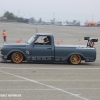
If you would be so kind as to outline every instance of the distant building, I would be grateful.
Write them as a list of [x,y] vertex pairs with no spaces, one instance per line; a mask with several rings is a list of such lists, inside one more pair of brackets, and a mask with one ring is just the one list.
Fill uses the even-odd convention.
[[56,25],[61,26],[62,24],[62,22],[56,22]]
[[28,22],[30,24],[34,24],[36,22],[34,18],[33,17],[29,19]]
[[7,18],[5,17],[0,17],[0,21],[7,21]]
[[74,21],[70,22],[66,21],[67,26],[80,26],[80,21],[72,20]]
[[98,23],[97,21],[97,26],[99,26],[100,28],[100,20]]
[[62,22],[62,25],[65,26],[68,24],[66,22]]

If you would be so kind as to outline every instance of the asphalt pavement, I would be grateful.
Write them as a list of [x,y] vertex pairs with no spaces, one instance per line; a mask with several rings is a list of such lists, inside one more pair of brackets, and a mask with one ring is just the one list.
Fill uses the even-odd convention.
[[[0,100],[100,100],[100,59],[99,61],[100,55],[100,45],[99,41],[98,41],[95,46],[97,51],[97,58],[95,62],[91,62],[87,63],[83,62],[82,61],[80,65],[60,64],[56,63],[57,64],[43,64],[29,63],[25,62],[20,64],[14,64],[10,62],[4,63],[0,63]],[[55,39],[55,44],[59,43],[57,42],[59,41],[63,41],[59,44],[57,45],[64,44],[82,44],[84,45],[88,42],[84,40],[84,36],[88,36],[98,38],[100,41],[100,28],[98,27],[77,27],[67,26],[39,25],[31,25],[15,23],[0,23],[0,34],[1,32],[0,39],[0,44],[4,43],[3,42],[2,35],[2,31],[5,29],[7,32],[7,43],[15,43],[17,39],[22,39],[21,43],[22,42],[26,42],[31,36],[35,34],[36,30],[37,27],[38,31],[38,32],[45,33],[51,33],[54,35]]]

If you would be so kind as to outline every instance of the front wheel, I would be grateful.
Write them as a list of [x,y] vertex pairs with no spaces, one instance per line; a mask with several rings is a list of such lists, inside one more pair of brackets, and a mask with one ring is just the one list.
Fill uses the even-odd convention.
[[72,55],[71,55],[69,59],[70,63],[74,65],[78,65],[81,61],[81,56],[78,54],[74,54]]
[[18,52],[14,52],[11,56],[11,61],[15,63],[21,63],[23,61],[23,57],[22,53]]

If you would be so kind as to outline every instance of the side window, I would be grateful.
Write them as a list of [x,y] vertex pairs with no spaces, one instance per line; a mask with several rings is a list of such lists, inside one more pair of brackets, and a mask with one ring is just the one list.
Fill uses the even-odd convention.
[[50,36],[39,36],[37,40],[35,42],[36,45],[51,45],[51,40]]
[[44,44],[44,40],[43,39],[47,37],[45,36],[39,36],[37,40],[36,39],[35,44],[39,45],[43,45]]

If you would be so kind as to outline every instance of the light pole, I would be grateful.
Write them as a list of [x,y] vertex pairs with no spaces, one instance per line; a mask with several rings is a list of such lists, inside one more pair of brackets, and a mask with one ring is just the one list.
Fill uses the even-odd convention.
[[20,15],[20,10],[18,10],[18,18]]

